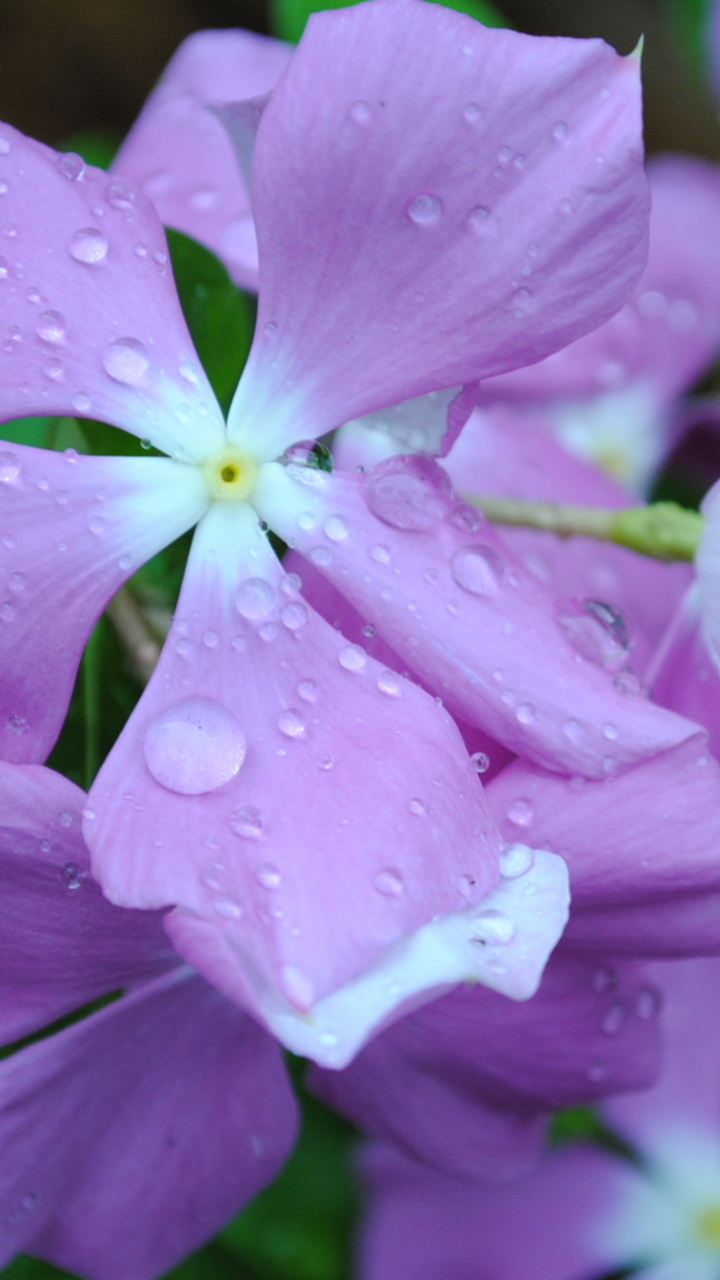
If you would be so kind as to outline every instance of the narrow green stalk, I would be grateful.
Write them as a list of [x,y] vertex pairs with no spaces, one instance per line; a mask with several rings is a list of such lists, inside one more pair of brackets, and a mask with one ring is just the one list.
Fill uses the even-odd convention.
[[500,497],[464,494],[465,500],[482,511],[490,522],[551,531],[560,537],[585,536],[626,546],[644,555],[666,561],[692,561],[697,550],[703,527],[703,518],[698,512],[687,510],[671,502],[660,502],[641,507],[633,507],[617,510],[550,503],[541,501],[524,501]]
[[89,638],[83,655],[81,669],[83,705],[84,747],[84,783],[86,791],[90,788],[100,765],[100,690],[102,634],[103,623],[101,619],[93,630]]

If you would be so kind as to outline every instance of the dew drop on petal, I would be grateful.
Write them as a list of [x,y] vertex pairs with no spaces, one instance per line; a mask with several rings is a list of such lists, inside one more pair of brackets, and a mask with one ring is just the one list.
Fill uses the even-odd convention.
[[21,469],[20,463],[18,457],[10,451],[2,451],[0,454],[0,482],[8,484],[13,483],[19,478]]
[[534,814],[533,807],[530,801],[525,798],[519,797],[511,802],[506,811],[508,819],[515,824],[521,826],[528,826],[532,821]]
[[286,996],[291,1003],[302,1011],[308,1011],[314,1002],[314,990],[311,978],[298,966],[291,964],[284,964],[280,970],[282,986]]
[[479,751],[472,754],[470,758],[472,764],[478,774],[486,772],[490,765],[490,760],[487,754],[481,751]]
[[425,812],[425,807],[422,801],[418,799],[413,799],[408,803],[408,808],[411,813],[416,816],[422,816]]
[[536,709],[530,703],[520,703],[516,709],[515,714],[517,721],[525,726],[535,722],[537,715]]
[[56,162],[56,169],[60,175],[71,181],[79,180],[82,176],[85,170],[85,162],[81,156],[72,152],[68,152],[58,155]]
[[301,738],[305,736],[306,730],[306,723],[303,717],[295,709],[289,708],[281,713],[278,718],[277,723],[279,730],[286,736],[290,738]]
[[418,225],[431,225],[438,221],[443,211],[443,201],[438,197],[429,193],[421,193],[414,197],[408,206],[407,211],[409,218]]
[[488,596],[494,595],[497,591],[504,572],[504,564],[502,558],[494,548],[483,544],[460,548],[453,557],[451,564],[452,577],[462,588],[472,594]]
[[11,592],[17,594],[23,590],[27,580],[25,574],[19,571],[11,574],[8,580],[8,586]]
[[553,126],[552,134],[553,138],[556,142],[561,143],[567,139],[569,135],[569,127],[564,121],[560,121]]
[[358,672],[363,669],[367,661],[367,654],[359,645],[350,645],[342,649],[338,654],[338,660],[341,666],[346,670],[353,672]]
[[242,583],[236,594],[235,601],[237,610],[243,617],[254,620],[266,618],[273,608],[276,600],[276,593],[273,587],[265,580],[260,578],[249,578]]
[[643,987],[637,994],[635,1002],[635,1013],[638,1018],[644,1021],[652,1021],[658,1014],[662,1006],[662,997],[661,993],[657,988]]
[[[312,440],[306,440],[293,443],[278,460],[283,466],[299,466],[314,471],[332,472],[332,455],[329,449],[320,441]],[[266,324],[265,328],[266,332],[268,328]]]
[[357,123],[362,124],[366,124],[369,120],[371,113],[368,105],[365,101],[358,100],[353,103],[350,109],[351,118]]
[[334,768],[335,761],[333,756],[330,754],[326,754],[321,757],[319,762],[322,769],[328,771]]
[[123,384],[140,385],[150,364],[150,356],[146,347],[139,341],[130,337],[116,339],[105,351],[102,357],[102,363],[106,373],[114,380]]
[[369,555],[377,563],[386,564],[390,563],[391,555],[389,548],[382,544],[377,544],[370,548]]
[[571,645],[583,658],[614,671],[625,663],[630,647],[630,643],[623,619],[614,607],[604,602],[589,599],[582,601],[572,600],[563,602],[558,606],[557,615],[558,624]]
[[500,872],[505,878],[514,879],[523,875],[534,866],[535,855],[533,849],[523,843],[513,843],[505,846],[500,855]]
[[313,704],[317,701],[319,694],[319,688],[316,682],[311,678],[300,680],[297,687],[297,692],[301,699],[308,703]]
[[219,899],[213,903],[213,908],[217,914],[224,918],[236,920],[241,918],[243,913],[241,907],[235,902],[229,899]]
[[260,811],[252,805],[241,805],[230,814],[229,825],[233,833],[245,839],[260,839],[263,833],[263,820]]
[[373,885],[378,892],[390,897],[400,897],[404,890],[404,883],[403,878],[399,870],[392,868],[384,868],[373,876]]
[[72,399],[72,406],[76,412],[81,414],[88,413],[91,408],[91,399],[85,392],[77,392]]
[[361,492],[371,513],[388,525],[398,529],[411,530],[428,529],[439,523],[451,510],[456,500],[449,476],[437,462],[424,455],[406,455],[388,459],[378,464],[363,474],[360,480]]
[[401,696],[401,681],[394,671],[387,669],[380,673],[377,679],[377,686],[380,691],[387,696],[393,697],[397,697]]
[[54,344],[63,343],[66,337],[66,321],[62,314],[54,310],[47,310],[39,315],[35,328],[36,334],[45,342]]
[[511,942],[515,934],[515,926],[512,920],[504,913],[494,908],[487,908],[474,917],[471,923],[471,935],[473,940],[482,944],[506,945]]
[[98,228],[87,227],[79,230],[73,235],[70,244],[70,254],[76,261],[90,265],[100,263],[106,258],[109,248],[109,242]]
[[128,210],[134,207],[135,201],[135,192],[128,182],[122,178],[115,177],[108,185],[105,192],[105,198],[108,204],[112,207],[121,210]]
[[617,980],[614,971],[604,966],[600,966],[593,971],[590,981],[591,989],[597,994],[602,994],[613,989],[617,985]]
[[305,605],[299,601],[294,601],[285,605],[282,609],[280,615],[283,625],[291,631],[299,631],[306,623],[308,619],[308,611]]
[[331,541],[338,542],[344,541],[347,538],[350,531],[350,527],[347,520],[342,515],[333,515],[326,520],[323,527],[326,535]]
[[6,155],[9,153],[11,148],[10,143],[6,138],[0,136],[0,155]]
[[64,372],[64,363],[57,357],[49,357],[45,362],[43,369],[44,375],[54,381],[62,379]]
[[274,890],[280,887],[281,883],[281,875],[279,869],[273,863],[265,863],[257,868],[255,875],[258,882],[262,887],[268,890]]
[[476,103],[472,102],[466,105],[463,110],[463,118],[469,123],[475,123],[480,118],[481,112],[480,108]]
[[143,752],[148,769],[157,782],[171,791],[186,795],[196,795],[215,790],[226,783],[238,773],[247,752],[245,735],[234,715],[215,699],[194,697],[181,700],[171,705],[151,721],[146,730],[143,743]]
[[610,1007],[602,1018],[600,1026],[603,1033],[609,1035],[615,1035],[620,1032],[624,1024],[626,1016],[626,1011],[624,1005],[620,1002],[615,1002]]

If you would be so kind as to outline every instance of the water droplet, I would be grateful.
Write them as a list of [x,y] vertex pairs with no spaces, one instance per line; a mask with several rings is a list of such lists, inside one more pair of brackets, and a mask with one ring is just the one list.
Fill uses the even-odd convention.
[[515,824],[521,826],[529,826],[533,820],[534,814],[533,806],[528,799],[519,797],[511,802],[506,811],[508,819]]
[[11,148],[10,143],[6,138],[0,136],[0,155],[5,155],[9,153]]
[[499,855],[500,874],[506,878],[514,879],[525,875],[534,865],[535,855],[533,849],[523,843],[513,843],[505,846]]
[[567,139],[569,134],[569,127],[564,121],[560,121],[553,126],[552,134],[553,138],[556,142],[561,143]]
[[67,889],[71,891],[75,891],[81,887],[82,881],[81,875],[78,866],[72,862],[68,862],[61,868],[61,877]]
[[344,541],[348,536],[350,531],[350,527],[347,520],[342,515],[333,515],[326,520],[324,524],[324,531],[326,535],[331,541],[338,542]]
[[490,765],[490,760],[487,754],[481,751],[479,751],[472,754],[470,757],[471,762],[477,773],[481,774],[487,771]]
[[85,162],[81,156],[72,152],[66,152],[58,156],[56,162],[56,168],[59,174],[71,181],[79,180],[82,176],[85,170]]
[[572,202],[568,199],[564,199],[560,201],[559,208],[562,213],[569,216],[572,212]]
[[606,723],[603,727],[603,734],[606,739],[611,740],[617,740],[619,735],[617,727],[611,723]]
[[451,482],[446,472],[432,459],[424,455],[405,455],[385,460],[364,473],[359,482],[364,499],[370,511],[385,524],[404,530],[419,530],[431,528],[442,520],[452,509],[455,499]]
[[0,279],[8,278],[9,273],[9,265],[6,259],[0,256]]
[[515,926],[512,920],[502,912],[493,908],[488,908],[477,914],[471,922],[471,937],[473,941],[483,944],[507,945],[511,942],[515,934]]
[[280,887],[281,883],[281,875],[278,867],[271,863],[263,863],[255,872],[256,878],[259,884],[264,888],[268,890],[274,890]]
[[246,746],[245,736],[235,716],[216,700],[202,697],[182,699],[169,707],[148,724],[143,741],[144,757],[149,770],[156,781],[169,790],[186,795],[198,795],[217,789],[237,774],[245,758]]
[[352,672],[359,672],[365,667],[367,660],[367,654],[359,645],[349,645],[338,652],[338,660],[341,666],[346,670]]
[[516,709],[515,714],[517,721],[525,726],[535,722],[537,718],[537,712],[533,705],[528,703],[520,703]]
[[630,646],[628,635],[621,615],[609,604],[594,600],[564,602],[558,607],[557,620],[568,641],[583,658],[613,670],[625,662]]
[[351,118],[357,123],[361,124],[365,124],[369,121],[371,113],[368,105],[365,101],[358,100],[353,103],[350,109]]
[[284,964],[281,968],[281,980],[284,991],[291,1003],[304,1012],[312,1006],[314,999],[314,990],[312,982],[309,976],[297,966],[292,964]]
[[0,606],[0,620],[7,623],[13,621],[17,614],[17,608],[11,601],[5,601]]
[[266,580],[259,578],[249,578],[242,583],[235,597],[235,604],[238,611],[243,617],[254,620],[266,618],[273,609],[276,598],[276,593],[274,589]]
[[425,805],[418,799],[413,799],[408,803],[408,808],[411,813],[416,816],[422,816],[425,812]]
[[370,556],[375,562],[383,564],[389,564],[391,559],[391,553],[388,547],[382,544],[375,544],[369,551]]
[[418,225],[431,225],[438,221],[443,211],[443,203],[440,198],[429,193],[419,193],[408,205],[407,212],[410,219]]
[[451,570],[454,580],[464,589],[472,594],[488,596],[496,593],[504,571],[504,564],[500,555],[492,547],[482,544],[460,548],[453,557],[451,564]]
[[45,362],[43,369],[44,375],[54,381],[60,380],[64,374],[64,365],[62,360],[57,357],[49,357]]
[[590,981],[591,989],[598,994],[603,994],[614,989],[617,982],[616,976],[613,970],[605,966],[600,966],[593,971]]
[[108,375],[117,382],[130,385],[141,385],[150,363],[150,355],[145,346],[137,340],[129,337],[116,339],[107,349],[102,356],[103,367]]
[[664,294],[658,291],[645,291],[637,300],[637,308],[641,315],[649,319],[660,319],[666,314],[668,307],[668,301]]
[[25,718],[17,714],[13,714],[7,721],[7,729],[12,733],[19,736],[29,731],[30,726]]
[[261,813],[257,808],[251,805],[241,805],[230,814],[229,825],[233,833],[245,839],[260,839],[263,833],[263,822]]
[[273,621],[266,621],[261,624],[258,630],[258,633],[261,639],[266,642],[272,642],[278,637],[278,627]]
[[197,384],[199,380],[199,373],[196,365],[190,361],[184,360],[179,363],[178,367],[178,371],[181,377],[186,381],[192,384]]
[[23,590],[27,580],[25,574],[21,572],[15,572],[8,578],[8,586],[11,592],[16,594]]
[[658,1014],[662,1006],[662,997],[659,989],[648,987],[642,987],[637,995],[635,1002],[635,1012],[637,1017],[644,1021],[652,1021]]
[[211,629],[204,632],[202,639],[203,645],[210,650],[218,646],[219,640],[219,634]]
[[624,1005],[620,1002],[615,1002],[610,1007],[602,1018],[600,1026],[603,1033],[609,1035],[615,1035],[619,1033],[625,1021],[626,1013]]
[[2,451],[0,454],[0,482],[8,484],[16,481],[20,475],[20,463],[16,455],[10,451]]
[[77,392],[72,399],[72,406],[77,413],[84,414],[89,412],[91,408],[91,399],[85,392]]
[[377,679],[377,686],[380,691],[387,696],[396,697],[401,696],[401,682],[399,677],[392,671],[388,669],[381,672]]
[[285,466],[298,466],[326,472],[332,472],[332,455],[329,449],[319,441],[306,440],[295,443],[288,448],[279,459],[280,463]]
[[319,759],[320,766],[324,771],[328,771],[334,768],[335,760],[331,754],[325,754]]
[[235,920],[240,919],[243,914],[242,909],[237,903],[230,899],[221,899],[213,902],[213,908],[217,914],[225,918]]
[[306,730],[306,722],[296,709],[288,708],[281,713],[278,718],[277,723],[279,730],[286,736],[290,738],[301,738],[305,736]]
[[63,343],[66,337],[66,321],[62,314],[52,309],[39,314],[35,328],[35,332],[43,341],[54,344]]
[[281,620],[285,627],[292,631],[299,631],[306,623],[308,619],[308,611],[305,605],[299,601],[294,601],[287,604],[282,608],[280,616]]
[[109,250],[109,242],[98,228],[87,227],[81,229],[75,233],[70,242],[70,252],[72,257],[79,262],[92,265],[102,262],[106,257]]
[[399,870],[392,868],[384,868],[374,875],[372,883],[375,889],[379,892],[387,896],[396,898],[401,896],[404,890],[404,883],[403,878]]
[[464,532],[475,533],[480,526],[482,522],[480,514],[476,509],[467,504],[461,504],[451,513],[450,522],[456,527]]
[[508,166],[512,158],[513,154],[512,148],[504,144],[499,150],[497,156],[497,160],[499,165],[504,168]]
[[59,823],[62,827],[66,828],[72,825],[73,818],[70,812],[65,811],[59,815]]
[[131,210],[134,206],[136,197],[135,192],[131,186],[125,179],[115,177],[107,186],[105,192],[106,202],[112,207],[121,210]]
[[562,725],[563,734],[572,742],[576,744],[580,741],[583,735],[583,729],[581,723],[574,719],[569,719]]
[[469,123],[475,123],[480,118],[481,112],[480,108],[476,103],[472,102],[466,105],[463,110],[463,118]]
[[312,679],[307,678],[300,681],[297,687],[298,695],[306,702],[313,704],[317,701],[319,694],[319,688],[316,682]]
[[124,572],[130,569],[132,564],[132,558],[128,555],[124,555],[119,558],[118,563],[118,567]]
[[322,546],[311,549],[309,557],[312,563],[321,568],[328,567],[332,562],[332,552],[327,548]]
[[96,535],[102,535],[105,528],[105,522],[103,518],[99,516],[92,516],[88,522],[88,527],[91,532]]

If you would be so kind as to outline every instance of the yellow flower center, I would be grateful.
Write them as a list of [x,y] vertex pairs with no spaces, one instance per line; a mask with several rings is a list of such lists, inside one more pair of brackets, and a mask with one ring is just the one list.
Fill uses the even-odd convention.
[[720,1247],[720,1204],[711,1204],[698,1213],[695,1222],[696,1233],[703,1245],[708,1246]]
[[207,461],[203,466],[211,497],[216,500],[227,501],[242,501],[248,498],[257,480],[258,465],[254,459],[247,454],[234,452],[223,454]]

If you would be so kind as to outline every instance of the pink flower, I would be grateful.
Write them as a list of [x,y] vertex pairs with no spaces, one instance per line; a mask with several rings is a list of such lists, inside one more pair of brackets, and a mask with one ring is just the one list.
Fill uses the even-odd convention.
[[[58,732],[84,638],[109,597],[143,560],[199,521],[173,628],[151,683],[97,779],[84,817],[96,875],[113,903],[146,909],[174,905],[167,927],[182,955],[295,1049],[340,1066],[377,1026],[469,975],[521,999],[532,992],[566,914],[565,870],[556,855],[539,851],[533,873],[547,906],[540,926],[500,874],[501,841],[454,723],[433,700],[336,633],[306,603],[269,548],[260,520],[303,551],[451,701],[543,763],[598,775],[608,751],[598,736],[579,749],[560,730],[569,705],[586,709],[589,723],[605,698],[617,722],[619,768],[684,740],[694,727],[654,707],[628,708],[608,677],[562,644],[549,595],[513,573],[498,564],[488,531],[479,538],[445,481],[433,472],[414,526],[397,520],[393,485],[381,495],[357,475],[331,476],[313,467],[312,439],[356,414],[538,359],[611,314],[631,290],[643,260],[647,193],[640,163],[637,65],[598,42],[543,40],[485,29],[468,18],[415,0],[392,0],[315,18],[262,115],[253,163],[253,206],[259,242],[261,285],[257,336],[226,425],[194,355],[169,275],[163,235],[154,210],[124,177],[108,177],[5,128],[0,136],[0,179],[4,183],[0,299],[8,331],[0,355],[0,405],[7,416],[36,412],[94,414],[153,442],[169,458],[80,458],[18,448],[0,456],[3,499],[3,753],[13,761],[42,760]],[[482,966],[472,940],[476,917],[495,893],[517,918],[518,960],[501,976]],[[500,650],[529,692],[514,706],[490,678]],[[532,291],[522,284],[530,244],[535,244]]]
[[0,1043],[10,1045],[98,997],[125,987],[122,997],[0,1062],[0,1217],[0,1266],[22,1250],[98,1280],[152,1280],[210,1237],[277,1172],[293,1144],[297,1110],[277,1045],[248,1017],[191,971],[170,948],[158,913],[124,911],[109,905],[90,876],[89,859],[80,832],[83,793],[68,781],[42,767],[0,764],[3,825],[0,834]]

